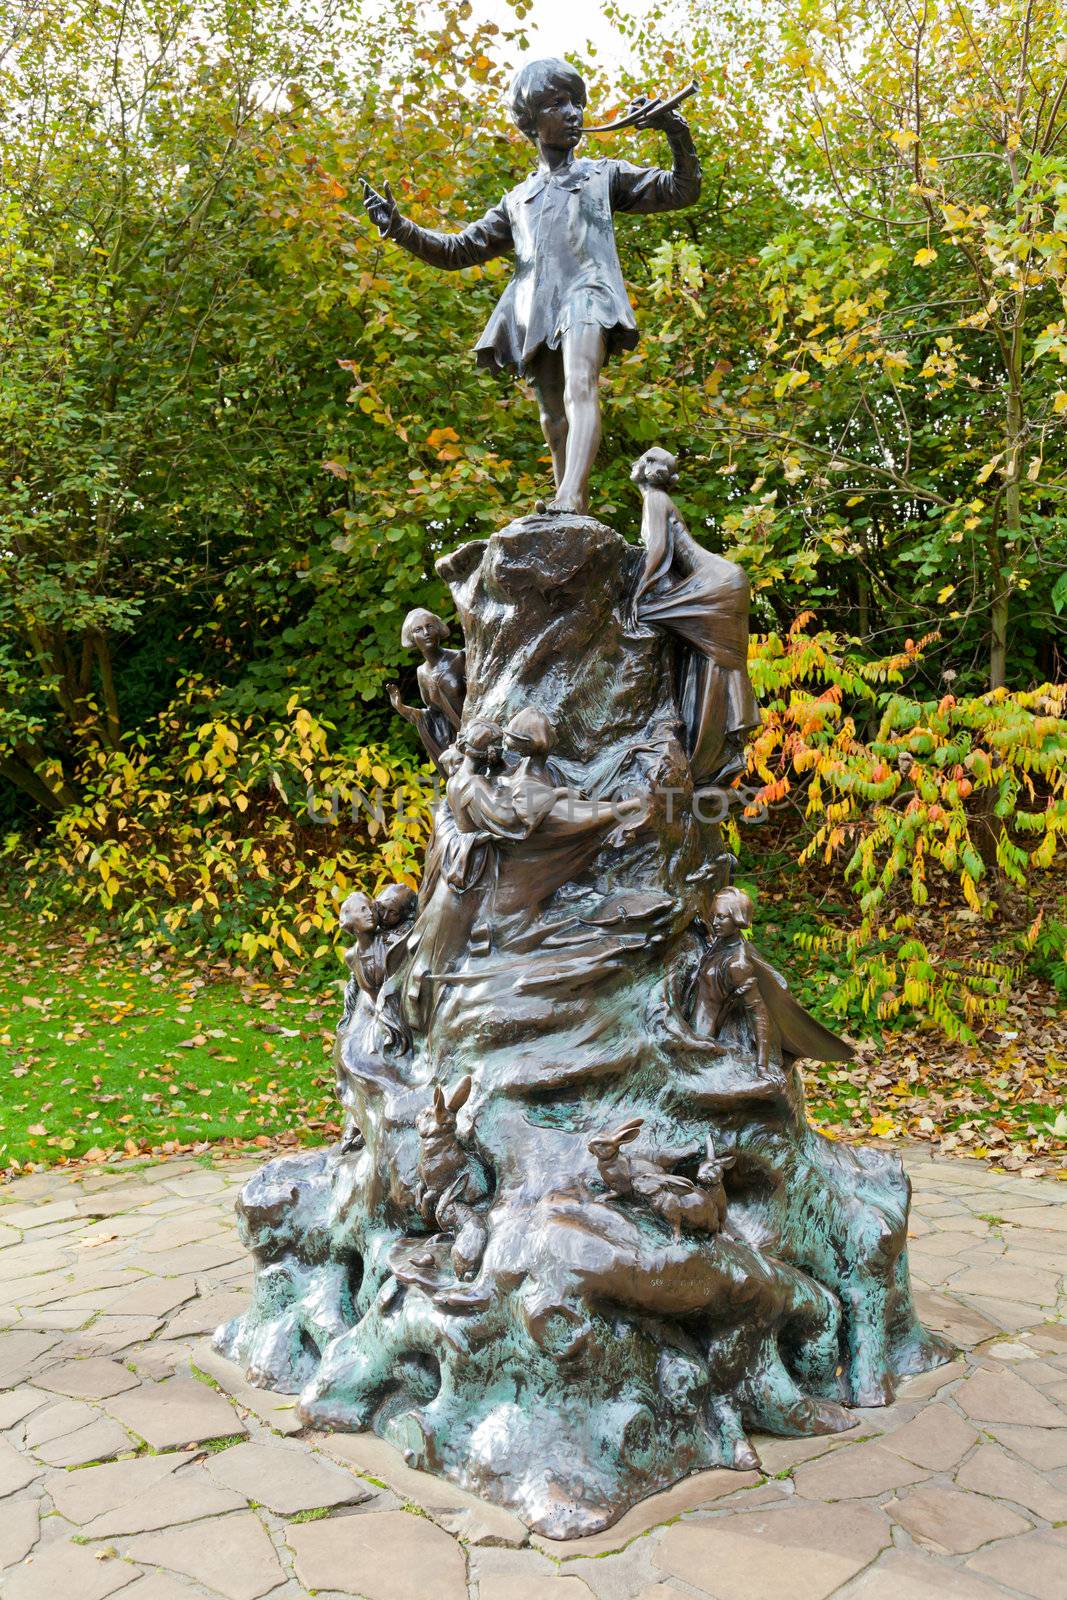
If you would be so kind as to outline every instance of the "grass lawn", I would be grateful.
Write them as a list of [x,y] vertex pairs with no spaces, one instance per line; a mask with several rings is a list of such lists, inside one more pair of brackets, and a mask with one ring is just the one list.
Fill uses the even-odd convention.
[[305,983],[292,978],[267,982],[174,960],[139,958],[104,938],[90,945],[78,931],[40,928],[24,911],[0,904],[0,1047],[5,1061],[0,1109],[0,1170],[103,1153],[124,1156],[226,1141],[253,1142],[287,1136],[295,1142],[323,1143],[338,1111],[333,1097],[330,1046],[341,995],[331,987],[309,996]]

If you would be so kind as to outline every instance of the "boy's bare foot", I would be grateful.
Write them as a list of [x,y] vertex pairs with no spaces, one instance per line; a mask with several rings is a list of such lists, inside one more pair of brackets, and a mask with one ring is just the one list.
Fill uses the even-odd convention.
[[540,515],[551,514],[567,514],[584,515],[584,508],[569,498],[558,497],[550,502],[540,499],[535,502],[534,513]]

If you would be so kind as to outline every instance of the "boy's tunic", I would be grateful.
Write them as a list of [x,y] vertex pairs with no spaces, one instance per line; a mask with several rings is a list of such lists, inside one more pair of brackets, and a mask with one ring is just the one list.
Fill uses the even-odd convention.
[[689,130],[681,127],[668,133],[675,162],[672,172],[609,159],[572,159],[553,172],[542,166],[480,219],[456,235],[425,229],[401,217],[391,237],[418,257],[439,268],[459,269],[513,252],[516,271],[475,347],[479,364],[496,370],[511,368],[524,372],[543,348],[557,349],[566,330],[586,322],[604,328],[609,352],[637,344],[636,322],[624,285],[613,231],[613,212],[653,213],[692,206],[700,194],[701,171]]

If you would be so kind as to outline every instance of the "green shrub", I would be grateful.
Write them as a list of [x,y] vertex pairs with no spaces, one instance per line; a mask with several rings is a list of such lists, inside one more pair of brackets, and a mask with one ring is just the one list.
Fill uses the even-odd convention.
[[[920,663],[927,638],[881,660],[862,659],[846,641],[827,631],[806,632],[812,614],[804,613],[786,636],[764,635],[753,641],[750,667],[765,719],[750,749],[749,772],[762,786],[746,811],[751,816],[790,797],[802,808],[804,831],[797,842],[798,860],[838,866],[858,901],[858,920],[796,937],[812,954],[831,952],[843,976],[827,1000],[830,1010],[888,1021],[909,1013],[928,1017],[950,1037],[973,1038],[974,1028],[1002,1012],[1019,957],[1037,945],[1045,958],[1062,956],[1063,941],[1040,909],[1010,958],[992,958],[988,933],[1005,886],[1025,891],[1040,875],[1062,869],[1067,820],[1067,685],[1044,685],[1030,692],[995,691],[970,698],[912,699],[898,689]],[[951,909],[953,923],[972,922],[977,951],[960,955],[956,940],[936,948],[917,916],[934,893]]]
[[[110,922],[143,949],[170,943],[188,953],[225,954],[252,965],[268,961],[279,971],[329,949],[339,901],[355,885],[374,891],[391,878],[415,885],[429,820],[430,775],[381,744],[348,749],[330,744],[334,729],[292,699],[283,723],[220,713],[214,688],[190,679],[156,726],[154,738],[138,732],[118,750],[90,744],[76,774],[81,799],[50,822],[24,863],[25,895],[48,921],[73,912]],[[25,846],[15,834],[6,843],[12,856]]]

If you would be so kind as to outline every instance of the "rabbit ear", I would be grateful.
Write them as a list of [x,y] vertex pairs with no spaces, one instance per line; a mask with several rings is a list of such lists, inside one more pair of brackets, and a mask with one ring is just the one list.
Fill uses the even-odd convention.
[[736,1154],[732,1153],[723,1156],[719,1158],[719,1166],[724,1170],[734,1165],[736,1158]]
[[444,1094],[440,1085],[434,1085],[434,1097],[433,1101],[435,1113],[437,1114],[438,1120],[442,1120],[445,1112],[446,1106]]
[[708,1160],[713,1160],[715,1156],[713,1137],[710,1131],[706,1134],[706,1154]]
[[466,1102],[470,1095],[472,1087],[472,1079],[470,1075],[465,1075],[451,1092],[447,1099],[448,1109],[452,1112],[458,1111]]
[[637,1138],[643,1125],[643,1118],[634,1118],[614,1129],[609,1137],[618,1144],[630,1142]]

